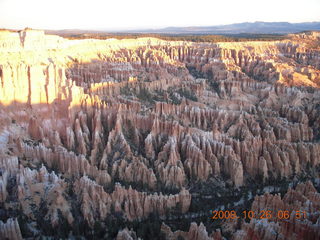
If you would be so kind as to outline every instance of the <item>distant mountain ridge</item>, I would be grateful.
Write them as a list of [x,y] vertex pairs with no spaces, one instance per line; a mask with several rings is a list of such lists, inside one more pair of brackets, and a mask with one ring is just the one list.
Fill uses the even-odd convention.
[[306,31],[320,31],[320,22],[306,22],[300,23],[278,22],[247,22],[224,25],[210,26],[201,26],[179,27],[170,27],[155,29],[146,29],[124,30],[90,29],[72,29],[50,30],[44,30],[48,34],[66,35],[77,34],[100,34],[125,33],[160,34],[191,34],[217,35],[260,34],[285,34],[296,33]]
[[306,22],[300,23],[278,22],[246,22],[242,23],[238,23],[226,25],[212,26],[202,26],[180,27],[169,27],[161,29],[154,29],[140,30],[128,31],[130,32],[153,33],[159,33],[182,34],[236,34],[247,33],[270,34],[284,34],[295,33],[303,31],[320,31],[320,22]]

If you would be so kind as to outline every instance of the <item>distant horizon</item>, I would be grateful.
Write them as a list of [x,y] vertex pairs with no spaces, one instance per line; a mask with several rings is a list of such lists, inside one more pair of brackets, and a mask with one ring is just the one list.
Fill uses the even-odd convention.
[[121,31],[125,32],[126,31],[137,31],[156,30],[160,30],[172,28],[195,28],[216,27],[228,26],[232,25],[243,24],[249,23],[247,24],[262,23],[279,23],[300,24],[306,24],[319,23],[320,25],[320,20],[316,21],[300,22],[278,21],[254,21],[240,22],[236,22],[229,24],[207,25],[192,25],[180,26],[170,25],[161,27],[157,27],[151,28],[153,27],[129,28],[118,29],[96,28],[62,28],[58,29],[42,28],[36,28],[28,26],[27,26],[20,28],[8,28],[1,25],[0,24],[0,29],[12,30],[17,31],[27,29],[27,28],[35,30],[42,30],[47,31],[45,30],[54,31],[69,31],[67,30],[76,31],[99,31],[104,32],[108,31],[112,32]]

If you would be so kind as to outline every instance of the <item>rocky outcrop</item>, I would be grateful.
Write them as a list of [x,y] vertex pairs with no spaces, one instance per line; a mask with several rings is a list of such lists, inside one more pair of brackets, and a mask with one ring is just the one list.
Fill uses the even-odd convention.
[[86,220],[87,220],[91,226],[97,218],[102,220],[102,219],[106,218],[107,214],[111,214],[111,211],[116,213],[123,214],[124,218],[129,220],[138,219],[142,219],[148,217],[150,213],[156,213],[160,216],[165,216],[166,212],[171,209],[177,208],[177,205],[181,205],[178,210],[182,213],[186,213],[188,211],[191,201],[191,194],[185,189],[181,190],[179,194],[171,195],[168,196],[156,193],[151,195],[144,192],[140,192],[135,190],[130,187],[127,189],[116,183],[114,191],[110,194],[104,191],[103,187],[86,177],[83,177],[75,183],[74,190],[77,195],[81,203],[81,210]]
[[[313,186],[311,182],[298,184],[295,189],[289,189],[282,199],[280,195],[272,195],[267,193],[261,196],[256,196],[251,208],[251,210],[257,213],[263,210],[272,212],[272,217],[270,220],[264,219],[253,219],[248,223],[243,225],[242,230],[237,231],[232,239],[251,239],[255,238],[264,239],[304,239],[317,239],[320,237],[319,224],[319,219],[320,215],[319,210],[320,195]],[[285,219],[280,219],[283,217],[277,213],[280,211],[287,211],[288,215]]]
[[[36,219],[38,217],[37,214],[45,214],[44,219],[52,224],[52,226],[57,226],[59,223],[59,212],[66,220],[71,225],[74,219],[71,212],[70,206],[64,196],[67,184],[54,173],[48,173],[44,165],[39,171],[33,170],[33,171],[28,168],[21,168],[20,172],[17,176],[18,194],[18,198],[21,204],[23,213],[28,216],[32,219]],[[47,212],[42,213],[43,210],[44,212],[47,207]]]
[[68,152],[65,148],[59,147],[53,151],[49,148],[47,148],[41,144],[35,147],[31,147],[29,144],[22,143],[22,156],[29,158],[35,158],[42,161],[47,164],[50,168],[57,167],[59,171],[63,173],[67,176],[77,176],[86,174],[89,176],[95,177],[98,182],[102,184],[107,184],[111,181],[108,173],[104,170],[100,170],[96,167],[91,165],[86,158],[82,155],[78,156],[71,152]]
[[17,240],[21,240],[23,239],[21,233],[18,221],[16,220],[18,219],[9,218],[5,223],[2,221],[0,221],[0,235],[1,239],[8,239]]
[[9,177],[10,178],[13,177],[15,177],[18,171],[18,158],[16,157],[0,157],[0,170],[1,174],[0,179],[0,202],[3,203],[6,201],[8,194],[7,190]]
[[221,234],[220,230],[218,230],[214,232],[209,236],[203,223],[200,223],[199,226],[194,222],[191,223],[191,224],[188,232],[184,232],[179,230],[174,232],[172,232],[170,227],[163,223],[161,227],[161,232],[165,233],[166,239],[172,239],[174,240],[179,239],[192,240],[190,239],[199,240],[222,240],[223,238]]
[[136,233],[134,231],[130,231],[126,228],[118,232],[116,240],[133,240],[137,239]]
[[182,162],[181,162],[177,147],[177,143],[175,138],[171,137],[168,141],[164,146],[162,151],[158,154],[158,158],[155,162],[155,166],[160,177],[160,181],[164,183],[166,187],[170,187],[174,186],[179,188],[185,185],[186,179],[186,178]]

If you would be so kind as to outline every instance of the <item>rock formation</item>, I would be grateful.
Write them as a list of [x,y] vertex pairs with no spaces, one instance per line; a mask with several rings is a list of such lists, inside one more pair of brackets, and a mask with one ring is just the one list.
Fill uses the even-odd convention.
[[166,234],[165,235],[167,239],[178,239],[193,240],[191,239],[198,240],[220,240],[224,239],[222,238],[220,230],[218,230],[214,232],[209,236],[203,223],[200,223],[199,226],[195,223],[193,221],[190,225],[189,231],[188,232],[178,231],[172,232],[169,226],[168,226],[164,224],[161,226],[161,231]]
[[110,194],[106,193],[101,186],[86,177],[82,177],[79,181],[75,182],[74,190],[81,202],[81,210],[86,220],[92,225],[98,218],[103,219],[113,211],[116,213],[122,213],[126,219],[130,220],[146,218],[151,213],[157,213],[161,216],[165,216],[166,211],[172,208],[176,208],[178,204],[180,206],[178,210],[182,213],[186,213],[189,208],[191,200],[191,195],[187,190],[182,189],[179,194],[166,196],[162,195],[162,193],[149,195],[143,192],[139,192],[131,188],[131,185],[128,190],[124,188],[118,183],[116,183],[114,191]]
[[1,239],[8,239],[17,240],[21,240],[23,239],[20,231],[19,225],[16,219],[9,218],[6,223],[2,223],[4,222],[0,221],[0,235]]
[[[299,184],[295,189],[289,189],[282,199],[280,195],[265,194],[261,196],[256,196],[251,208],[251,210],[257,213],[263,210],[271,211],[273,213],[271,219],[253,219],[248,223],[243,224],[242,229],[236,232],[233,239],[256,239],[254,238],[263,239],[307,239],[314,240],[319,239],[320,235],[319,224],[320,214],[319,210],[320,196],[310,181],[303,184]],[[282,215],[277,213],[280,211],[287,211],[289,216],[284,219],[281,219]]]
[[[37,237],[41,235],[53,235],[53,229],[65,225],[67,229],[60,237],[68,237],[72,233],[98,228],[96,221],[105,222],[115,218],[132,223],[148,219],[153,214],[164,220],[184,216],[194,209],[198,192],[205,186],[216,180],[235,190],[248,186],[253,182],[262,185],[277,180],[308,174],[316,179],[319,175],[320,155],[320,60],[320,50],[310,46],[320,40],[317,34],[293,35],[282,41],[219,43],[202,43],[179,41],[166,41],[154,38],[146,38],[122,40],[70,40],[33,30],[23,30],[19,32],[0,31],[0,203],[4,213],[0,212],[1,219],[8,221],[0,226],[0,231],[6,236],[19,236],[19,223],[11,218],[20,215],[27,218],[22,235]],[[258,210],[268,207],[292,210],[296,205],[312,214],[316,214],[318,196],[308,184],[289,191],[284,198],[267,194],[255,199],[252,208]],[[275,221],[271,223],[253,220],[234,236],[239,240],[246,232],[267,240],[274,236],[268,229],[260,232],[266,225],[283,237],[318,236],[314,228],[316,215],[312,215],[304,224],[291,219],[286,225]],[[205,239],[221,239],[223,234],[218,231],[209,237],[203,224],[198,225],[192,224],[188,232],[173,233],[167,229],[168,238]],[[136,239],[134,233],[122,227],[117,239]],[[42,228],[39,219],[48,224],[48,228]],[[38,232],[30,225],[38,223]]]

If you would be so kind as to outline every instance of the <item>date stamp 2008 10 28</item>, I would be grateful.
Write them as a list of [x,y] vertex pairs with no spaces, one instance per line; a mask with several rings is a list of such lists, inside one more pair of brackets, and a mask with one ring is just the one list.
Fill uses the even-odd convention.
[[263,210],[256,212],[251,210],[247,211],[243,211],[238,215],[236,211],[234,210],[214,210],[213,212],[212,210],[212,215],[211,219],[215,220],[232,219],[237,219],[241,218],[250,219],[254,218],[257,219],[274,219],[283,220],[290,219],[290,218],[292,214],[295,219],[303,219],[307,218],[307,215],[305,211],[296,210],[296,211],[281,210],[275,211],[267,210]]

